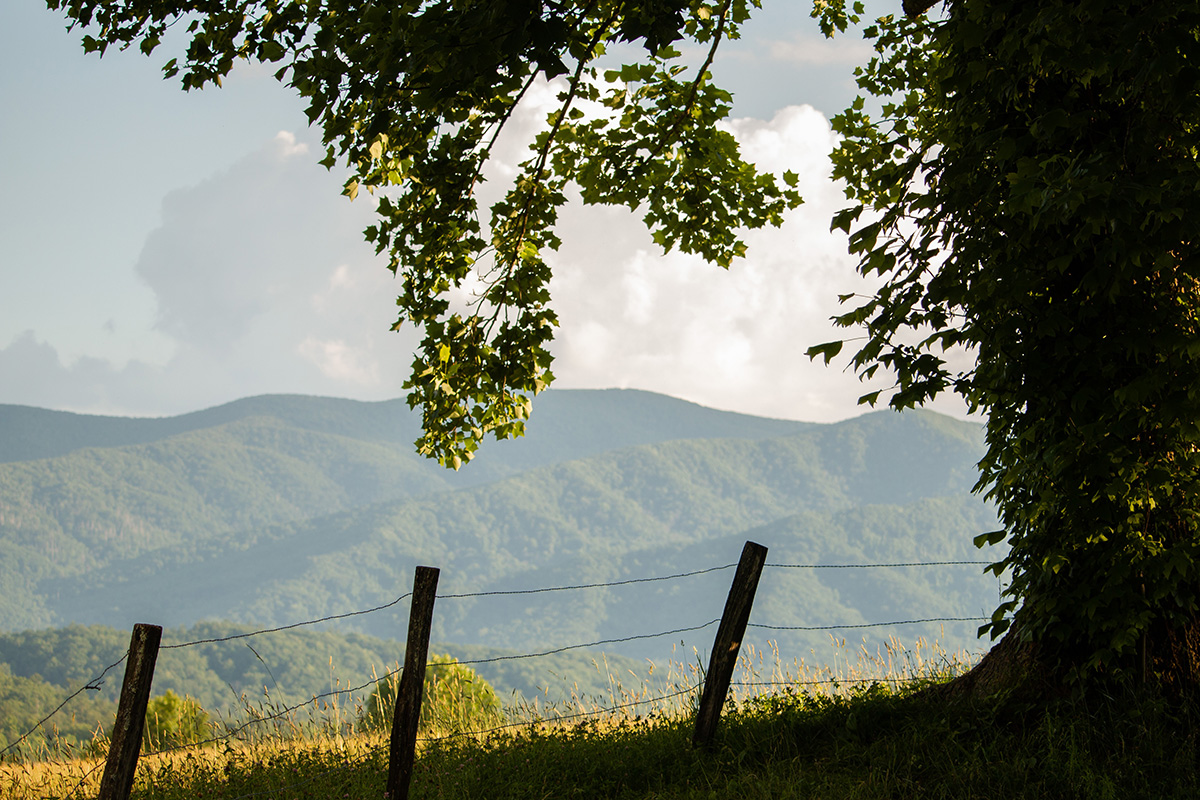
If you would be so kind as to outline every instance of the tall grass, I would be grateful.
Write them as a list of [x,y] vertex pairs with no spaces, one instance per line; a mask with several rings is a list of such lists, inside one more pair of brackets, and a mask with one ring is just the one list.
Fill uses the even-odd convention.
[[[743,653],[713,750],[704,753],[691,747],[691,713],[705,664],[695,657],[673,659],[641,680],[608,672],[609,695],[552,703],[543,698],[518,698],[506,705],[504,720],[484,731],[432,730],[422,735],[410,797],[442,800],[565,797],[656,798],[932,798],[1197,797],[1197,706],[1189,702],[1168,703],[1150,696],[1036,707],[1000,700],[985,703],[946,705],[914,690],[963,672],[974,660],[965,653],[949,654],[925,640],[906,647],[894,639],[876,651],[835,639],[831,658],[783,661],[775,651]],[[156,800],[183,798],[382,798],[387,766],[387,734],[355,732],[363,697],[326,704],[317,713],[278,720],[253,735],[142,758],[133,796]],[[63,797],[94,761],[59,759],[0,765],[0,796],[14,800]],[[273,712],[266,696],[249,710],[268,718]],[[98,770],[76,796],[94,796]]]
[[[241,707],[233,714],[214,713],[210,736],[199,745],[180,747],[164,741],[153,742],[140,760],[134,796],[162,798],[190,796],[233,797],[239,792],[280,790],[292,780],[315,796],[332,781],[345,781],[357,773],[386,770],[387,730],[367,732],[361,722],[370,715],[369,692],[341,694],[342,680],[331,676],[332,695],[300,710],[290,710],[265,689],[262,698],[241,697]],[[481,746],[494,753],[507,744],[524,751],[536,740],[553,752],[558,737],[576,741],[583,734],[681,729],[681,741],[688,742],[687,721],[694,712],[705,666],[694,651],[686,662],[675,653],[662,668],[650,663],[647,676],[614,674],[602,656],[594,665],[607,677],[607,696],[583,695],[576,686],[567,700],[551,701],[548,696],[510,697],[499,718],[489,716],[483,727],[464,732],[462,723],[470,710],[446,708],[437,716],[447,724],[423,725],[419,773],[439,785],[455,781],[432,766],[463,747]],[[879,680],[901,685],[919,679],[929,679],[967,664],[967,654],[948,654],[922,639],[909,649],[894,639],[876,653],[848,646],[845,640],[831,640],[833,657],[819,667],[802,660],[784,663],[776,649],[766,654],[751,648],[741,656],[725,713],[735,712],[757,698],[799,688],[812,697],[834,697],[865,681]],[[83,749],[45,745],[14,763],[0,763],[0,797],[13,800],[95,796],[108,743],[100,733]]]

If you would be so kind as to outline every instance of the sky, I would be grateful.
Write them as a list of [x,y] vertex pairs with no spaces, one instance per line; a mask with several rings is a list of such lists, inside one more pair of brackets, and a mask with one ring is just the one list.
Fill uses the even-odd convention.
[[[92,413],[159,417],[196,410],[250,395],[297,392],[377,401],[401,396],[417,335],[408,327],[394,334],[396,281],[360,235],[373,216],[369,202],[341,197],[342,174],[321,168],[320,132],[308,127],[301,100],[260,65],[239,66],[220,88],[188,93],[160,76],[165,55],[111,52],[102,59],[82,53],[80,37],[40,0],[5,0],[0,15],[0,402]],[[831,325],[839,294],[869,291],[828,220],[846,201],[830,177],[829,153],[836,141],[827,120],[855,98],[852,70],[870,51],[855,35],[827,43],[798,0],[769,0],[738,41],[726,43],[713,68],[717,82],[735,93],[733,129],[747,157],[766,170],[799,172],[805,204],[788,214],[783,227],[747,233],[748,255],[726,272],[696,258],[657,250],[634,212],[571,204],[560,220],[561,251],[553,257],[553,305],[561,322],[554,344],[556,388],[645,388],[725,410],[790,419],[829,422],[863,413],[855,398],[887,381],[863,385],[841,360],[828,367],[803,356],[808,346],[851,334]],[[540,86],[526,101],[488,174],[494,186],[525,156],[520,135],[548,108],[552,91]],[[950,397],[933,407],[962,417],[962,404]]]

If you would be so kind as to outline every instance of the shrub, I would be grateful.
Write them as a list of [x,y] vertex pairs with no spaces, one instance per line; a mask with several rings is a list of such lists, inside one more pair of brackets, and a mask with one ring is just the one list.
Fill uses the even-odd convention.
[[162,695],[148,701],[143,737],[143,751],[148,752],[183,745],[194,744],[207,738],[212,734],[208,715],[196,699],[186,696],[181,698],[169,689]]
[[[453,656],[432,655],[426,669],[419,728],[423,732],[435,731],[448,733],[484,729],[498,725],[502,720],[501,704],[493,688],[467,665],[460,664]],[[401,674],[397,673],[379,682],[369,698],[357,723],[360,731],[390,731]]]

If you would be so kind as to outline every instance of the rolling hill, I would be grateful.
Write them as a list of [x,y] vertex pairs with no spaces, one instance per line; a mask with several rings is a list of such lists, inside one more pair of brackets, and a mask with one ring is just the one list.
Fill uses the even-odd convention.
[[[478,461],[453,474],[412,454],[418,419],[403,402],[370,403],[297,396],[256,397],[187,415],[161,419],[115,419],[0,405],[0,632],[95,624],[123,631],[139,620],[177,628],[215,619],[269,627],[387,604],[407,590],[416,563],[441,567],[441,595],[436,609],[435,640],[528,652],[700,626],[721,614],[730,570],[671,580],[531,595],[479,594],[673,575],[731,563],[747,538],[769,545],[771,564],[804,565],[981,559],[971,537],[996,526],[994,512],[970,492],[983,442],[979,426],[927,412],[878,412],[827,426],[728,414],[644,391],[549,391],[538,398],[526,439],[486,445]],[[972,617],[991,614],[997,582],[969,566],[856,570],[771,567],[765,572],[751,623],[779,627],[846,625],[934,617]],[[641,660],[706,648],[711,629],[612,643],[605,649]],[[326,624],[327,629],[391,640],[404,638],[406,605]],[[805,657],[828,641],[829,632],[759,628],[747,639],[776,642],[785,658]],[[954,646],[974,646],[974,623],[868,628],[873,637],[937,635]]]

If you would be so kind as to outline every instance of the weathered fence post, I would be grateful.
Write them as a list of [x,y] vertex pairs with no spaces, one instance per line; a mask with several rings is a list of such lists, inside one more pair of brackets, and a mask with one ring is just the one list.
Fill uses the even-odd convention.
[[415,573],[404,664],[397,693],[390,744],[389,769],[386,791],[389,800],[407,800],[415,756],[415,750],[432,618],[437,585],[440,572],[437,568],[418,566]]
[[121,694],[107,760],[99,788],[98,800],[127,800],[131,791],[142,741],[143,730],[154,670],[162,633],[160,625],[136,624],[133,629]]
[[751,610],[760,575],[765,563],[767,548],[748,540],[745,545],[732,583],[711,654],[703,691],[698,709],[692,745],[706,748],[712,741],[729,686]]

